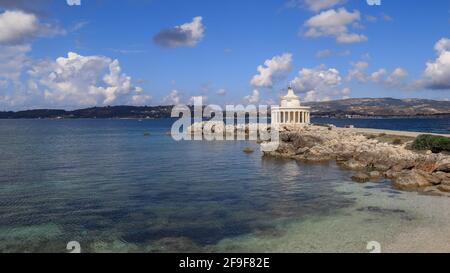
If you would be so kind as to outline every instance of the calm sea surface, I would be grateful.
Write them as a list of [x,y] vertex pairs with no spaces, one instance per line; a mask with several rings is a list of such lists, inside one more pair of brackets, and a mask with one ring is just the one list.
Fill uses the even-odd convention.
[[[255,142],[175,142],[167,135],[173,120],[0,120],[0,252],[65,252],[68,241],[79,241],[84,252],[153,252],[192,251],[313,252],[323,251],[344,252],[351,251],[366,252],[366,242],[377,240],[393,251],[406,247],[401,237],[418,228],[434,229],[429,218],[433,217],[433,224],[450,225],[448,209],[435,216],[434,208],[449,203],[447,199],[398,192],[391,189],[388,181],[361,185],[350,182],[351,173],[340,169],[334,164],[307,165],[296,162],[263,158]],[[444,133],[450,133],[449,119],[347,120],[317,119],[317,123],[353,124],[364,127]],[[242,151],[250,146],[257,151],[249,156]]]

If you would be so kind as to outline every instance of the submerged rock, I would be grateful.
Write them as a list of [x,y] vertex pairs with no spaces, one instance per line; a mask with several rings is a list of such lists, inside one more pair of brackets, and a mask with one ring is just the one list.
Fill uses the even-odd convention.
[[352,176],[352,180],[359,183],[365,183],[370,181],[370,176],[365,173],[360,173],[362,172],[355,174],[357,175]]
[[402,190],[415,190],[434,185],[430,182],[423,176],[416,171],[411,171],[404,175],[403,175],[399,177],[395,180],[393,184],[395,188]]

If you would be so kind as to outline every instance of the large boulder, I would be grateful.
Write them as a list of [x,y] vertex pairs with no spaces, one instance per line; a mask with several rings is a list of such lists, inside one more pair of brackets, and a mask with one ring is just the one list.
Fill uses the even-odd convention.
[[370,176],[368,174],[361,172],[359,173],[358,173],[353,176],[352,175],[352,180],[359,183],[365,183],[370,181]]
[[394,181],[393,186],[398,189],[403,190],[415,190],[434,185],[429,181],[422,175],[418,172],[413,170],[413,171],[408,172],[405,174],[401,175],[396,179]]
[[446,185],[439,185],[438,188],[440,191],[450,193],[450,186]]
[[413,161],[409,161],[406,160],[399,162],[392,167],[392,170],[396,172],[400,172],[404,170],[409,170],[415,167],[416,163]]
[[450,163],[442,163],[444,164],[440,164],[437,168],[436,170],[441,172],[450,173]]
[[305,135],[295,134],[295,136],[290,138],[292,141],[294,146],[298,148],[311,148],[315,146],[323,144],[324,140],[321,138],[317,136]]

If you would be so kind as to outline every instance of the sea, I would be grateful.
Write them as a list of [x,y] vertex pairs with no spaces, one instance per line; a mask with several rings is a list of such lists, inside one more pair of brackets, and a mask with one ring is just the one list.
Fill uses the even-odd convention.
[[[81,252],[234,252],[363,252],[370,252],[375,241],[377,251],[394,252],[450,251],[450,199],[393,190],[390,182],[384,179],[362,185],[351,181],[352,172],[341,169],[335,163],[313,164],[263,157],[258,144],[251,141],[175,141],[167,134],[173,123],[173,119],[140,120],[78,119],[44,120],[0,120],[0,252],[53,252],[64,253],[72,251],[68,244],[75,242]],[[338,119],[318,118],[312,122],[361,127],[440,133],[450,133],[450,120],[445,118],[395,119]],[[243,153],[246,148],[254,149],[255,153]]]

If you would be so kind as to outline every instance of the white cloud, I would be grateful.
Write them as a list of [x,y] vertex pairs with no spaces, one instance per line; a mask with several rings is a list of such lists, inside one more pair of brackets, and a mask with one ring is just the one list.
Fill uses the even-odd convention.
[[254,104],[258,103],[260,100],[260,93],[257,89],[253,90],[252,94],[244,97],[244,99],[247,103]]
[[443,38],[437,42],[435,46],[435,49],[438,56],[436,60],[427,62],[426,67],[424,74],[423,84],[426,88],[430,89],[439,90],[450,90],[450,39],[446,38]]
[[144,93],[142,89],[133,85],[130,77],[122,73],[119,61],[101,56],[82,56],[72,52],[69,52],[67,57],[61,57],[56,59],[56,61],[42,61],[35,64],[29,71],[30,80],[30,84],[36,86],[36,89],[41,90],[45,102],[53,106],[68,107],[93,106],[119,104],[144,104],[152,98]]
[[300,70],[298,75],[291,83],[296,91],[304,92],[323,87],[334,87],[340,85],[342,81],[342,79],[338,70],[333,68],[329,69],[324,68],[323,67],[312,69],[304,68]]
[[29,14],[22,11],[6,11],[0,15],[0,44],[18,44],[23,42],[35,33],[39,29],[37,17],[33,14]]
[[63,34],[64,31],[54,27],[47,24],[40,23],[38,18],[35,14],[29,13],[19,10],[7,10],[0,14],[0,44],[7,45],[14,45],[23,44],[30,41],[34,38],[44,36],[52,36],[58,34]]
[[304,7],[312,11],[317,12],[323,9],[331,8],[332,7],[343,4],[346,0],[289,0],[286,5],[289,7]]
[[152,96],[145,94],[143,89],[139,87],[136,87],[135,89],[135,93],[127,103],[133,105],[137,106],[141,106],[145,105],[152,100]]
[[168,105],[177,105],[181,104],[181,95],[179,91],[177,90],[172,90],[163,100],[163,104]]
[[321,66],[317,68],[304,68],[300,70],[298,75],[291,83],[296,92],[305,93],[305,101],[316,101],[329,100],[332,98],[342,98],[342,96],[346,96],[350,95],[351,90],[349,88],[345,88],[342,90],[337,89],[342,83],[342,78],[338,70],[334,68],[329,69],[324,66]]
[[353,63],[351,69],[350,69],[347,77],[347,81],[350,81],[355,79],[360,82],[364,83],[368,81],[370,78],[366,73],[366,69],[367,69],[369,65],[368,62],[362,61],[358,61],[360,62]]
[[382,81],[383,77],[384,77],[388,74],[387,73],[386,69],[385,69],[382,68],[374,72],[370,75],[370,79],[374,82],[378,82]]
[[226,96],[227,92],[227,90],[223,88],[221,89],[219,89],[216,94],[219,96]]
[[328,57],[332,55],[332,51],[329,49],[323,49],[325,50],[321,50],[316,53],[316,57],[319,58],[323,58]]
[[29,61],[28,56],[27,58],[27,53],[31,51],[31,45],[18,45],[16,46],[0,46],[0,79],[15,81],[18,81],[21,74],[24,68],[28,65]]
[[251,83],[254,87],[265,87],[269,88],[273,87],[274,83],[281,78],[285,77],[292,69],[292,54],[288,53],[284,53],[284,54],[276,56],[271,59],[266,60],[263,65],[258,66],[257,70],[259,73],[252,78]]
[[204,106],[207,102],[208,100],[208,97],[206,96],[192,96],[189,100],[189,104],[193,105],[195,101],[196,102],[200,102],[201,101]]
[[368,39],[365,35],[349,32],[349,25],[358,25],[361,18],[360,12],[356,10],[352,12],[348,12],[345,8],[341,8],[337,10],[333,9],[321,12],[321,13],[310,18],[304,25],[309,29],[303,34],[307,37],[313,38],[322,37],[334,37],[338,43],[354,43],[367,41]]
[[401,68],[396,68],[388,77],[385,82],[387,84],[392,86],[396,86],[400,85],[404,83],[403,80],[408,76],[408,72],[405,69]]
[[202,17],[198,16],[198,17],[193,18],[192,22],[183,24],[183,25],[172,27],[174,28],[165,29],[156,34],[153,39],[155,43],[163,47],[172,48],[183,46],[194,46],[203,39],[204,35],[205,28],[202,22]]
[[385,68],[381,68],[372,73],[368,73],[367,70],[369,66],[368,62],[364,61],[359,61],[359,62],[352,64],[352,68],[350,69],[346,79],[349,81],[355,80],[361,83],[366,83],[370,82],[383,84],[387,87],[393,87],[406,89],[410,87],[408,87],[404,80],[408,76],[408,72],[403,68],[399,67],[393,70],[393,72],[389,74]]
[[66,0],[67,4],[70,6],[75,6],[73,5],[80,6],[81,4],[81,0]]

